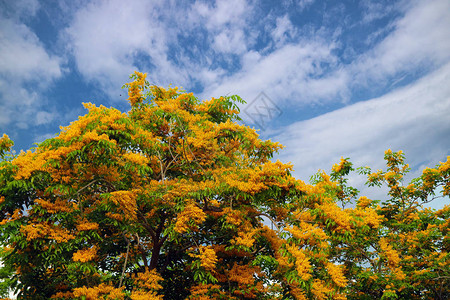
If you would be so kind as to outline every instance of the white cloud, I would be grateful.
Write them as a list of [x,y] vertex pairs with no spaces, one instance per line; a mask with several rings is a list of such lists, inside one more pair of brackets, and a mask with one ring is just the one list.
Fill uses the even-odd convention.
[[14,1],[5,1],[2,5],[3,12],[2,13],[4,16],[10,19],[18,20],[21,18],[27,18],[35,15],[40,7],[38,0],[16,0]]
[[247,49],[245,42],[245,38],[244,33],[241,29],[234,30],[230,30],[224,29],[219,34],[214,37],[213,47],[216,51],[226,53],[240,54],[244,53]]
[[51,122],[55,119],[55,115],[54,113],[50,113],[46,111],[40,111],[36,113],[36,125],[38,125],[47,124]]
[[0,56],[3,58],[0,61],[0,72],[6,77],[24,81],[32,80],[38,82],[42,80],[58,77],[61,75],[60,60],[56,57],[49,55],[35,34],[25,25],[16,23],[8,19],[0,20],[0,26],[2,29],[0,48]]
[[406,11],[404,17],[399,19],[395,24],[395,30],[390,34],[372,50],[360,57],[350,69],[356,82],[361,83],[368,82],[372,80],[381,80],[387,76],[391,76],[403,72],[409,72],[419,68],[424,69],[429,66],[434,67],[439,66],[447,62],[450,58],[450,18],[447,17],[450,10],[450,2],[446,0],[433,0],[431,1],[416,1],[412,2]]
[[416,177],[424,166],[433,166],[448,155],[450,147],[450,117],[450,84],[450,63],[433,73],[410,85],[397,90],[379,98],[355,104],[309,120],[294,123],[282,129],[272,139],[280,142],[287,147],[278,156],[283,162],[291,161],[294,165],[296,177],[305,180],[320,169],[329,171],[333,163],[338,162],[341,156],[350,157],[356,166],[370,166],[375,169],[384,168],[383,155],[384,151],[390,148],[394,151],[401,150],[405,152],[407,160],[416,172],[412,174]]
[[294,45],[288,44],[266,55],[253,51],[242,56],[242,70],[226,77],[207,88],[202,95],[206,98],[230,94],[238,94],[248,102],[252,101],[261,91],[265,91],[267,95],[276,102],[282,102],[294,105],[322,100],[339,99],[345,99],[347,95],[346,85],[347,80],[345,72],[339,69],[325,75],[319,64],[324,63],[334,64],[337,58],[331,53],[335,45],[318,42],[305,41]]
[[299,0],[297,4],[300,9],[301,10],[302,10],[311,5],[316,1],[314,0]]
[[128,76],[141,65],[145,71],[154,71],[150,78],[156,78],[161,82],[173,81],[182,84],[186,82],[187,75],[170,61],[168,57],[168,41],[170,31],[159,20],[161,16],[159,13],[164,3],[141,1],[135,1],[131,3],[120,1],[110,1],[92,3],[77,12],[71,25],[67,30],[67,37],[73,51],[79,71],[88,79],[100,83],[101,87],[112,96],[117,97],[120,91],[120,86],[128,80]]
[[192,18],[196,16],[194,15],[200,16],[206,19],[207,21],[205,25],[211,31],[218,31],[225,27],[230,26],[237,27],[245,22],[244,17],[249,11],[247,1],[237,0],[216,0],[212,6],[209,2],[208,4],[199,1],[195,3],[192,8],[193,12]]
[[195,2],[192,6],[188,18],[190,26],[199,26],[205,28],[208,33],[208,39],[213,42],[210,44],[216,53],[231,54],[242,54],[247,51],[248,47],[253,41],[252,35],[243,31],[248,28],[248,23],[252,14],[252,8],[246,1],[238,0],[219,0],[212,3]]
[[255,34],[248,32],[248,22],[251,22],[252,8],[244,1],[217,1],[212,4],[198,1],[189,6],[163,2],[134,1],[129,3],[118,0],[104,2],[93,2],[74,13],[73,20],[65,32],[66,43],[69,45],[79,71],[87,80],[95,82],[114,99],[120,92],[120,88],[128,79],[128,75],[137,69],[148,72],[152,83],[166,85],[172,83],[189,88],[195,82],[205,86],[222,78],[226,71],[217,64],[218,57],[228,62],[232,61],[231,55],[244,55],[255,39]]
[[297,31],[296,29],[291,22],[288,15],[284,15],[283,17],[278,17],[276,20],[276,27],[272,30],[271,34],[272,38],[276,44],[284,44],[284,43],[287,38],[295,36]]
[[0,74],[0,127],[14,125],[20,128],[27,128],[40,122],[36,119],[36,112],[42,110],[42,107],[45,102],[41,93],[56,79],[62,75],[61,66],[61,59],[48,53],[36,35],[26,26],[12,19],[5,18],[0,20],[0,27],[2,31],[0,35]]
[[39,135],[35,136],[34,139],[33,143],[41,143],[46,140],[52,138],[53,138],[57,135],[54,133],[46,133],[48,134]]
[[[393,30],[371,50],[358,54],[354,53],[352,61],[345,65],[335,51],[340,47],[339,34],[327,39],[327,34],[318,29],[313,35],[299,37],[287,16],[279,17],[271,35],[276,47],[270,52],[264,51],[260,53],[250,50],[241,55],[241,69],[236,72],[222,76],[216,76],[218,80],[206,88],[203,95],[207,97],[230,94],[238,94],[248,101],[253,100],[261,91],[265,91],[269,97],[282,106],[331,101],[345,103],[351,96],[351,91],[355,88],[365,87],[382,89],[391,86],[405,74],[426,71],[427,66],[432,69],[449,61],[450,57],[450,19],[446,16],[450,8],[450,2],[443,0],[416,1],[403,8],[405,15],[389,26],[393,26]],[[372,20],[382,17],[379,6],[367,2],[367,17]],[[282,39],[291,34],[297,38],[295,42],[287,43]]]
[[368,0],[364,0],[359,3],[359,4],[363,9],[363,18],[362,22],[365,23],[373,22],[374,21],[380,19],[384,17],[390,12],[394,9],[394,6],[398,3],[385,3],[387,2],[382,3],[379,1]]

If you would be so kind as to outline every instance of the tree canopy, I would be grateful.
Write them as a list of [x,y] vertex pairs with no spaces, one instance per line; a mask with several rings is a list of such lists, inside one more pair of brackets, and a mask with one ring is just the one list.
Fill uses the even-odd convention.
[[[373,299],[448,299],[450,292],[449,226],[450,205],[438,210],[427,208],[422,204],[450,195],[450,160],[424,170],[422,176],[406,184],[403,178],[409,170],[402,152],[385,151],[387,169],[374,172],[367,167],[355,170],[347,158],[334,165],[330,174],[318,172],[308,184],[291,176],[293,165],[272,160],[275,153],[283,147],[279,143],[261,140],[255,130],[240,123],[238,104],[243,102],[238,96],[229,96],[203,101],[176,87],[163,88],[151,85],[146,80],[146,74],[135,72],[126,86],[132,110],[124,113],[112,108],[85,103],[88,113],[61,130],[58,135],[39,144],[31,150],[15,155],[10,152],[13,142],[5,135],[0,140],[0,226],[3,266],[0,270],[0,293],[6,293],[6,286],[16,291],[19,299]],[[389,190],[386,199],[372,201],[347,184],[347,177],[353,170],[365,175],[369,186],[386,186]]]

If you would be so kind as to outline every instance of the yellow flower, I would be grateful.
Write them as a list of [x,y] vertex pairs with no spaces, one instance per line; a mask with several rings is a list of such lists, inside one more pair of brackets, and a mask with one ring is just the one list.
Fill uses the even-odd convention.
[[201,263],[201,267],[202,267],[209,271],[213,271],[218,260],[216,254],[215,250],[210,246],[200,246],[198,250],[199,250],[199,254],[197,254],[189,253],[190,256],[194,258],[199,258]]
[[136,153],[128,152],[124,154],[123,153],[123,158],[135,164],[140,165],[146,165],[148,162],[148,158],[143,155],[139,153]]
[[74,261],[85,262],[94,260],[95,256],[96,258],[97,250],[98,250],[97,246],[96,246],[86,249],[79,250],[73,254],[73,259]]
[[110,199],[111,199],[113,203],[118,205],[120,210],[122,210],[126,212],[126,218],[134,220],[137,218],[136,215],[136,200],[137,194],[136,196],[136,191],[116,191],[110,193]]
[[295,259],[295,265],[298,275],[301,279],[305,281],[309,280],[312,276],[310,273],[312,269],[312,267],[309,261],[309,259],[304,252],[294,245],[286,245],[286,248],[292,255]]
[[14,142],[7,136],[9,135],[4,134],[3,135],[0,139],[0,152],[2,148],[9,150],[14,144]]
[[[183,211],[178,214],[174,229],[176,232],[181,233],[187,232],[189,229],[193,229],[197,225],[201,224],[206,218],[206,214],[198,206],[193,203],[186,205]],[[194,223],[193,224],[188,223]]]
[[144,288],[148,290],[152,290],[156,291],[162,288],[162,287],[158,282],[164,279],[158,274],[158,272],[154,269],[150,270],[146,269],[145,272],[139,273],[135,276],[133,276],[133,278],[135,282],[139,287]]
[[311,290],[316,299],[321,300],[329,299],[328,298],[328,294],[330,294],[333,290],[325,285],[324,282],[318,279],[315,279],[313,283],[312,288]]
[[328,273],[329,273],[333,281],[337,286],[341,287],[345,287],[347,284],[347,280],[344,275],[343,272],[343,268],[344,267],[335,265],[332,263],[328,263],[327,266]]
[[371,204],[372,200],[371,200],[365,196],[361,196],[358,200],[357,202],[357,206],[363,208],[367,207]]
[[124,85],[128,87],[128,100],[130,103],[132,107],[142,102],[143,98],[142,93],[144,90],[146,82],[145,80],[147,75],[146,73],[143,73],[136,71],[133,73],[135,74],[137,78],[133,81]]
[[382,250],[382,254],[386,257],[389,266],[393,269],[400,263],[400,257],[397,251],[393,249],[393,248],[388,242],[385,237],[379,240],[380,249]]
[[76,226],[78,231],[82,231],[95,230],[99,228],[99,224],[97,223],[84,222],[82,223],[81,223]]

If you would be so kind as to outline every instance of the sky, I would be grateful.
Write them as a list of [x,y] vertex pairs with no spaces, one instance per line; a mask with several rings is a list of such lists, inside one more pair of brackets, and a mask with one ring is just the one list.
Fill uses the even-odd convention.
[[[386,149],[403,150],[411,167],[411,177],[417,177],[426,166],[435,166],[450,154],[450,0],[370,1],[323,1],[315,0],[247,1],[243,0],[209,1],[164,1],[124,0],[96,1],[72,0],[0,0],[0,135],[6,132],[15,142],[15,151],[25,150],[59,132],[59,125],[65,126],[86,112],[81,103],[89,102],[126,111],[130,109],[123,85],[135,70],[148,73],[150,83],[161,86],[178,85],[202,99],[237,94],[248,103],[241,106],[241,116],[246,124],[259,130],[261,138],[280,142],[286,147],[274,158],[294,165],[294,176],[305,181],[320,169],[327,171],[342,157],[349,157],[355,166],[370,166],[374,169],[384,168],[383,154]],[[349,182],[359,187],[363,185],[364,178],[354,175]]]

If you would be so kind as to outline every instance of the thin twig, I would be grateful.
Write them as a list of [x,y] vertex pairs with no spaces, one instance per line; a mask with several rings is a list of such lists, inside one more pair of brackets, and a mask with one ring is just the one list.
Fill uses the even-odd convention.
[[127,250],[125,260],[123,267],[122,273],[121,276],[119,283],[119,289],[122,285],[122,283],[126,268],[126,266],[128,258],[130,243],[129,239],[124,235],[123,235],[127,243]]

